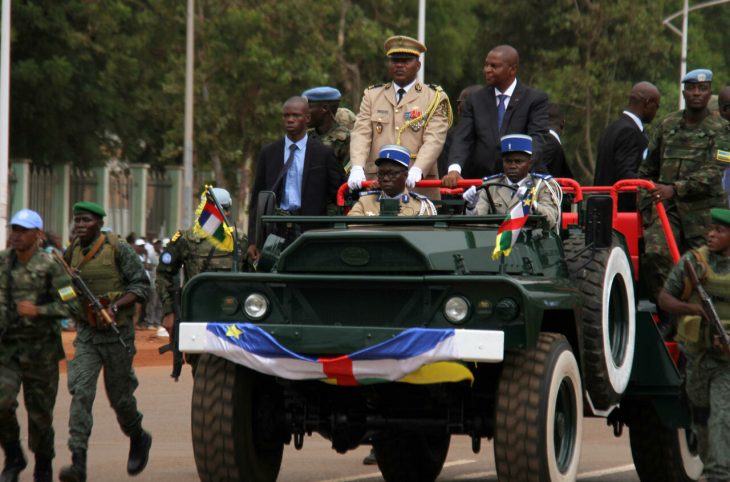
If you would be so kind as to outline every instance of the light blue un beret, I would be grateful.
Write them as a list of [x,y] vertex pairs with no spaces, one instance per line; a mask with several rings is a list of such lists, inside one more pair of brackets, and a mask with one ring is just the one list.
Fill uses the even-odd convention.
[[309,102],[324,102],[337,101],[341,99],[341,94],[339,90],[333,87],[325,86],[321,86],[306,90],[302,94],[303,97],[307,98]]
[[712,71],[708,69],[696,69],[687,73],[682,79],[681,83],[690,83],[711,82],[713,75]]
[[18,211],[12,218],[10,224],[22,227],[26,229],[36,229],[43,230],[43,221],[39,214],[35,211],[26,208]]

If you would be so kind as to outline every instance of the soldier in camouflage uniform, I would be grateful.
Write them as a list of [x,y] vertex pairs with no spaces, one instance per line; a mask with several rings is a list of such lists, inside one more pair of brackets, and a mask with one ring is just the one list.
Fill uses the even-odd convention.
[[650,281],[650,293],[655,298],[662,286],[672,265],[661,224],[651,206],[652,202],[663,201],[680,251],[701,247],[705,241],[704,234],[709,221],[709,209],[713,207],[724,207],[727,201],[721,184],[723,170],[730,160],[730,138],[724,120],[710,115],[707,105],[710,98],[712,73],[708,70],[700,69],[688,73],[683,79],[684,85],[683,94],[687,105],[686,109],[668,115],[654,130],[649,146],[649,154],[640,166],[639,177],[654,181],[658,187],[642,197],[641,206],[644,219],[645,254],[642,258],[642,267],[648,275],[641,277]]
[[331,147],[335,153],[335,157],[346,172],[350,171],[350,130],[338,122],[336,118],[341,97],[339,89],[324,86],[310,89],[303,92],[302,96],[307,98],[309,104],[310,118],[308,134],[311,138],[318,140],[323,144]]
[[22,386],[28,418],[29,446],[35,457],[34,481],[50,482],[52,478],[52,460],[55,456],[54,445],[53,413],[59,382],[59,361],[64,357],[59,320],[78,312],[76,297],[69,278],[61,266],[48,254],[39,247],[43,226],[42,218],[32,210],[22,209],[11,219],[10,249],[0,251],[0,325],[0,443],[5,453],[5,465],[0,479],[4,482],[14,482],[27,464],[20,445],[20,430],[16,414],[19,392]]
[[[174,322],[173,293],[175,289],[180,289],[179,273],[181,268],[185,268],[185,278],[189,279],[202,272],[215,271],[230,271],[233,264],[233,252],[228,252],[217,249],[208,238],[195,233],[192,229],[177,231],[172,237],[161,254],[156,273],[156,288],[162,307],[163,316],[162,323],[166,330],[172,335]],[[230,214],[229,210],[232,204],[231,196],[227,190],[220,188],[213,188],[214,195],[225,212],[226,216]],[[245,235],[240,235],[238,240],[239,270],[244,271],[247,267],[246,257],[243,249],[248,246],[248,241]],[[186,355],[186,359],[194,369],[197,356]]]
[[147,464],[152,438],[142,427],[142,415],[138,409],[134,392],[138,384],[132,365],[134,353],[134,327],[132,321],[135,303],[145,301],[149,291],[149,280],[139,259],[131,246],[114,233],[101,231],[106,213],[101,206],[90,202],[78,202],[73,206],[74,218],[73,230],[75,238],[65,254],[67,263],[77,271],[92,293],[105,305],[118,326],[119,336],[105,324],[90,307],[87,300],[82,301],[83,314],[76,319],[77,335],[74,342],[75,356],[68,364],[68,385],[72,398],[70,412],[68,445],[72,453],[72,465],[64,467],[59,475],[62,482],[82,482],[86,480],[86,455],[93,422],[92,411],[99,374],[103,367],[106,393],[123,433],[131,438],[127,469],[129,475],[138,475]]
[[711,221],[707,245],[687,253],[672,270],[657,301],[664,311],[683,317],[678,321],[677,338],[687,359],[686,369],[685,390],[692,409],[693,428],[698,437],[699,454],[704,464],[704,474],[708,482],[730,482],[730,347],[720,343],[706,319],[705,314],[690,280],[685,272],[685,260],[689,260],[694,267],[705,289],[712,298],[716,309],[726,331],[730,328],[730,230],[730,210],[717,208],[711,210]]

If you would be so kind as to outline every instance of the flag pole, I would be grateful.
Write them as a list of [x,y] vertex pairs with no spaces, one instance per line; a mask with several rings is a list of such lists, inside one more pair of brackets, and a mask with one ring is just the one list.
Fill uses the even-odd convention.
[[234,233],[233,234],[233,261],[232,272],[238,272],[239,260],[239,254],[238,237],[237,228],[235,224],[231,224],[222,207],[216,197],[211,186],[207,185],[206,188],[206,192],[208,196],[214,203],[216,207],[222,215],[227,226],[233,226]]

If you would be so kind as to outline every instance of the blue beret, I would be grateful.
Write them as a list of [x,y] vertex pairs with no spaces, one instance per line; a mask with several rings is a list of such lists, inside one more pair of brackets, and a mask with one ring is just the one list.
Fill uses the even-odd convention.
[[521,134],[512,134],[501,137],[501,153],[518,152],[523,152],[532,155],[532,138],[529,136]]
[[711,82],[712,80],[713,74],[711,70],[707,69],[696,69],[689,72],[682,78],[681,83],[688,83]]
[[43,229],[43,221],[38,213],[30,209],[20,209],[12,218],[10,224],[20,226],[27,229]]
[[322,102],[337,101],[341,99],[341,94],[339,90],[333,87],[326,86],[322,86],[309,89],[303,92],[302,96],[306,98],[311,102]]
[[380,161],[385,160],[390,160],[402,165],[407,168],[410,166],[410,152],[406,147],[399,145],[385,145],[380,148],[378,159],[374,160],[376,165],[380,165]]

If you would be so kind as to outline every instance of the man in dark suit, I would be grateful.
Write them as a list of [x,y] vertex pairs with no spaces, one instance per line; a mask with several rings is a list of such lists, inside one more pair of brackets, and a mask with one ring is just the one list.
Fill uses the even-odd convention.
[[[604,130],[599,141],[594,185],[601,186],[610,186],[619,180],[637,178],[639,166],[642,160],[647,158],[648,139],[644,131],[644,124],[649,123],[653,120],[660,105],[660,94],[656,86],[648,82],[639,82],[632,88],[627,109],[623,111],[620,117]],[[619,211],[636,211],[636,193],[624,193],[619,196]]]
[[448,173],[443,179],[443,184],[447,187],[455,187],[458,180],[462,178],[479,178],[501,172],[500,138],[506,134],[517,133],[530,135],[535,141],[534,159],[540,163],[541,139],[548,134],[547,94],[524,85],[516,79],[519,60],[518,52],[511,46],[503,45],[494,48],[487,55],[483,69],[487,86],[475,92],[466,99],[461,117],[454,133],[453,143],[450,149]]
[[565,126],[565,117],[561,108],[556,104],[552,103],[548,103],[549,127],[549,131],[548,135],[543,137],[542,156],[542,162],[535,169],[536,172],[546,172],[557,178],[572,178],[573,174],[567,163],[561,139],[560,137]]
[[338,188],[344,181],[344,172],[336,160],[332,149],[307,136],[307,126],[310,119],[308,101],[303,97],[292,97],[283,104],[282,112],[286,136],[263,147],[259,154],[249,208],[249,246],[247,252],[250,259],[257,261],[260,255],[258,247],[265,241],[257,238],[255,230],[255,218],[258,196],[261,191],[272,191],[276,193],[278,208],[294,215],[325,215],[327,211],[327,203],[335,199]]

